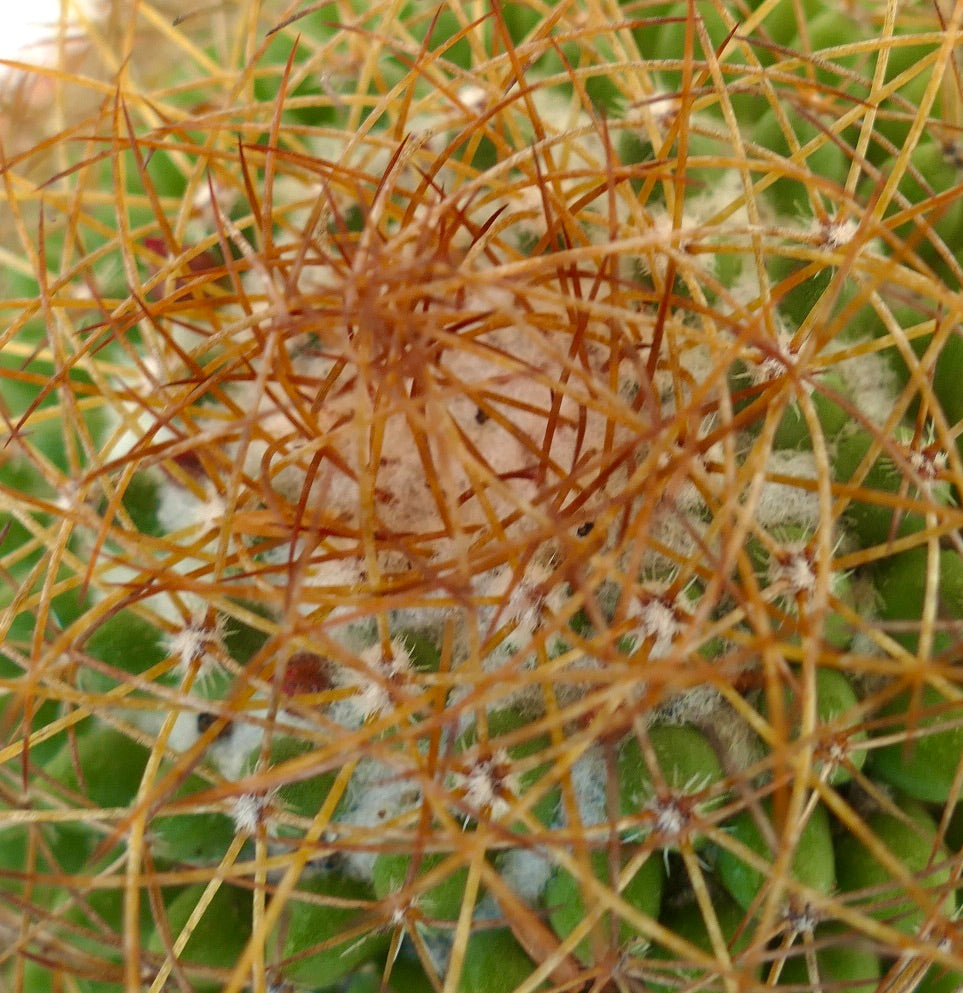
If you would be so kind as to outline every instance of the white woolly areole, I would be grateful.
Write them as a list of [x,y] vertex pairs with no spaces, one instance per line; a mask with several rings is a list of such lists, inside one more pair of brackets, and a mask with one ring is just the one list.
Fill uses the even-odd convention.
[[[776,328],[775,339],[756,346],[746,355],[747,374],[752,384],[759,385],[779,379],[797,364],[799,346],[794,344],[794,336],[781,325]],[[814,388],[808,383],[802,383],[799,388],[810,394]]]
[[841,221],[829,220],[824,223],[814,220],[815,233],[825,245],[831,248],[842,248],[850,244],[856,235],[860,224],[856,218],[849,218]]
[[223,637],[225,630],[225,620],[222,614],[216,614],[210,623],[204,615],[197,615],[186,625],[167,636],[167,644],[170,654],[177,658],[178,671],[183,675],[196,665],[199,678],[203,680],[211,675],[220,664],[219,654],[222,658],[226,653]]
[[501,856],[498,863],[501,876],[516,894],[527,903],[534,905],[540,899],[549,879],[554,871],[554,865],[549,858],[531,849],[510,849]]
[[253,835],[264,818],[270,805],[270,798],[264,794],[247,793],[236,797],[229,803],[230,811],[237,832]]
[[[886,359],[878,353],[874,352],[846,359],[833,365],[844,381],[848,398],[873,425],[881,426],[889,418],[899,397],[900,385],[896,372]],[[852,341],[851,346],[860,344]]]
[[364,668],[341,667],[336,680],[342,686],[354,690],[353,695],[342,702],[343,706],[332,711],[332,716],[343,714],[349,724],[353,726],[380,715],[393,708],[395,697],[417,696],[420,687],[413,678],[415,672],[407,646],[402,638],[396,638],[391,641],[389,654],[385,654],[378,643],[362,650],[359,656]]
[[[755,513],[756,520],[768,530],[784,525],[800,525],[812,531],[816,531],[819,521],[819,498],[815,488],[808,490],[801,486],[768,480],[762,485]],[[766,468],[767,474],[791,477],[802,480],[818,480],[819,474],[815,458],[811,451],[776,450],[770,453]]]
[[511,771],[512,761],[506,749],[498,749],[491,757],[479,759],[467,774],[462,775],[465,804],[480,814],[487,814],[496,820],[503,816],[511,807],[507,798],[518,794],[517,776]]
[[782,593],[787,596],[793,597],[798,595],[810,597],[815,593],[818,579],[816,565],[812,551],[804,540],[786,543],[771,556],[767,570],[770,583]]
[[[559,582],[552,562],[538,559],[528,562],[520,576],[512,566],[508,565],[481,575],[475,582],[476,596],[483,601],[493,601],[478,609],[479,628],[486,630],[492,625],[499,627],[508,624],[512,626],[512,631],[486,663],[486,669],[499,666],[506,656],[526,648],[539,628],[562,610],[569,596],[566,584]],[[562,637],[554,634],[549,640],[548,651],[553,655],[562,649]]]
[[168,533],[194,527],[203,532],[219,526],[223,521],[225,510],[224,500],[210,487],[206,488],[207,492],[205,498],[201,499],[189,488],[169,483],[159,487],[159,502],[157,510],[157,518],[162,529]]
[[579,816],[584,826],[592,826],[608,822],[606,785],[607,775],[605,757],[600,747],[593,746],[580,756],[572,766],[571,775],[575,796],[579,809]]
[[663,657],[670,652],[672,644],[686,625],[686,621],[690,616],[688,599],[680,594],[670,598],[666,592],[667,584],[662,582],[651,582],[643,585],[642,589],[630,596],[627,616],[636,623],[636,629],[629,633],[637,639],[654,639],[649,653],[651,658]]

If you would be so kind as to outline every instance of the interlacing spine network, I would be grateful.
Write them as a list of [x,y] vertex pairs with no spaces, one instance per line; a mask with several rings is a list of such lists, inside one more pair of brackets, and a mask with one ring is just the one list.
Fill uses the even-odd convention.
[[961,481],[963,260],[958,3],[585,0],[283,4],[245,1],[187,11],[117,0],[59,37],[54,69],[17,69],[3,95],[2,232],[0,432],[0,991],[320,990],[473,993],[794,989],[949,993],[962,983],[963,770]]

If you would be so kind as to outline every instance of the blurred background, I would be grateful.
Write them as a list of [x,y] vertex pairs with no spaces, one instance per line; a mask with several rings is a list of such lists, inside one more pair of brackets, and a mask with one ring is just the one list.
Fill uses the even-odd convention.
[[68,29],[77,27],[78,20],[91,6],[90,0],[33,0],[23,3],[11,1],[3,4],[0,10],[0,58],[34,61],[55,41],[59,28],[62,12]]

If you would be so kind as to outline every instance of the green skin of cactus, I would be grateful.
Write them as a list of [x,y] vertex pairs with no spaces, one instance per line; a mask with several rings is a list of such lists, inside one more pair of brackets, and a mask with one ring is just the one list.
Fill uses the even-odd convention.
[[[117,669],[119,676],[125,673],[140,674],[163,660],[167,655],[161,633],[155,625],[132,611],[119,612],[99,625],[87,641],[86,650],[91,655],[107,665]],[[120,679],[114,680],[110,676],[96,672],[85,672],[84,676],[89,682],[88,688],[93,691],[104,692],[112,688]]]
[[[949,853],[943,845],[936,845],[937,826],[923,806],[902,798],[899,803],[902,816],[880,811],[865,819],[866,827],[890,852],[897,861],[926,888],[945,889],[952,875],[952,868],[946,863]],[[852,834],[844,834],[836,843],[839,889],[850,893],[866,890],[868,894],[857,902],[869,915],[886,921],[907,934],[915,933],[925,919],[926,911],[913,902],[900,897],[904,887],[861,841]],[[955,901],[952,894],[948,894],[943,902],[943,909],[948,916],[953,914]],[[933,903],[940,902],[934,893]]]
[[[779,449],[812,449],[812,439],[808,425],[798,404],[794,402],[788,406],[778,427],[773,440],[773,447]],[[832,439],[838,436],[850,421],[849,415],[838,403],[817,389],[811,397],[824,439]],[[820,376],[820,385],[845,396],[846,387],[842,377],[832,369]]]
[[[873,776],[921,801],[943,804],[948,801],[952,793],[960,756],[963,752],[963,727],[957,726],[939,730],[940,725],[953,718],[960,708],[959,701],[951,702],[927,685],[914,703],[923,709],[945,707],[942,715],[923,716],[912,722],[913,729],[927,729],[918,737],[872,750],[870,769]],[[899,696],[879,712],[880,718],[906,714],[914,704],[913,693],[906,693]],[[891,734],[904,730],[907,725],[900,723],[894,726],[888,725],[880,733]]]
[[[432,984],[414,953],[403,946],[399,953],[392,962],[391,975],[391,988],[398,990],[412,991],[431,990]],[[354,971],[342,993],[383,993],[384,987],[382,979],[384,966],[378,962],[372,962]]]
[[[844,150],[828,138],[805,158],[801,155],[795,160],[794,167],[804,174],[810,170],[820,177],[844,177],[849,160]],[[792,216],[802,210],[808,211],[808,197],[804,179],[787,176],[777,180],[768,187],[766,194],[781,213]],[[751,132],[752,141],[762,148],[778,153],[780,157],[788,162],[792,153],[775,113],[770,109],[760,117]],[[805,146],[812,140],[820,136],[820,129],[791,117],[791,126],[801,146]]]
[[[85,730],[76,736],[76,757],[69,743],[65,743],[59,753],[47,764],[45,773],[66,789],[86,797],[90,806],[102,808],[123,808],[128,806],[137,794],[149,756],[148,750],[114,728],[102,726]],[[55,834],[62,836],[63,843],[54,848],[62,856],[61,869],[70,872],[85,871],[88,857],[100,839],[85,825],[68,823],[57,827]]]
[[[231,970],[236,964],[244,950],[251,932],[252,894],[250,890],[224,883],[219,887],[177,959],[189,974],[192,965],[221,970]],[[171,933],[171,940],[175,941],[200,901],[206,887],[202,883],[183,888],[171,901],[166,908],[167,923]],[[198,977],[194,979],[194,989],[200,993],[215,993],[223,987],[219,980]],[[165,952],[164,935],[156,929],[147,944],[147,951],[160,954]]]
[[[277,791],[277,798],[284,807],[292,813],[305,818],[313,818],[325,801],[337,776],[337,772],[333,770],[313,776],[292,781],[279,787]],[[273,767],[311,752],[313,748],[311,743],[302,739],[286,736],[278,736],[271,740],[270,763]],[[248,758],[253,767],[259,757],[259,749]]]
[[[857,498],[853,498],[846,510],[846,520],[864,547],[887,544],[893,537],[902,537],[922,531],[925,527],[925,519],[914,511],[899,514],[894,532],[894,510],[880,501]],[[837,444],[834,474],[838,482],[846,483],[850,481],[872,445],[872,435],[861,429],[843,436]],[[891,465],[886,458],[878,458],[861,482],[861,488],[868,491],[877,490],[882,494],[898,494],[904,476]]]
[[[582,893],[582,887],[577,878],[564,869],[559,869],[550,879],[543,898],[552,927],[560,938],[565,939],[585,918],[586,908]],[[621,898],[647,916],[658,918],[665,878],[662,860],[654,853],[643,864],[621,892]],[[610,884],[608,852],[596,851],[591,853],[591,867],[596,878]],[[593,960],[591,941],[588,936],[577,945],[574,953],[584,964],[591,964]],[[623,946],[638,936],[634,929],[624,920],[618,922],[618,941]],[[606,913],[601,919],[606,937],[611,934],[611,921]]]
[[[154,817],[150,824],[150,833],[155,853],[173,861],[197,865],[211,865],[219,863],[235,838],[236,832],[233,820],[225,814],[214,812],[187,812]],[[176,794],[175,799],[183,799],[210,788],[210,784],[200,776],[191,776]]]
[[[836,865],[829,817],[824,807],[817,805],[801,830],[790,868],[791,877],[804,886],[828,895],[833,889],[836,881]],[[743,909],[749,909],[767,881],[767,875],[745,862],[727,848],[718,852],[717,870],[720,882]],[[773,855],[752,813],[744,809],[726,824],[727,832],[767,862],[772,862]],[[762,804],[762,810],[771,822],[771,804],[768,800]]]
[[[712,951],[712,942],[706,922],[697,903],[666,910],[659,922],[674,934],[706,952]],[[713,908],[720,931],[730,950],[735,954],[747,948],[753,935],[751,927],[745,926],[745,917],[742,909],[724,892],[713,894]],[[662,945],[655,945],[647,952],[647,957],[672,963],[671,970],[667,975],[674,981],[683,978],[689,981],[698,980],[704,975],[703,971],[695,967],[686,967],[675,952]],[[660,983],[657,977],[664,974],[657,964],[653,964],[651,976],[647,978],[648,988],[655,993],[668,993],[677,988],[677,983]]]
[[[71,899],[71,907],[65,904],[66,894],[60,888],[51,888],[48,892],[50,907],[57,918],[72,926],[83,929],[81,933],[73,932],[70,944],[88,956],[90,961],[105,963],[99,968],[103,974],[110,965],[119,972],[124,962],[118,949],[117,936],[123,933],[124,892],[119,887],[115,889],[92,889],[82,895],[80,899]],[[48,965],[28,959],[25,964],[23,989],[35,993],[53,993],[53,981]],[[78,976],[77,989],[84,993],[115,993],[120,988],[118,984]],[[139,926],[141,935],[149,935],[153,928],[153,918],[149,902],[145,899],[140,902]],[[44,902],[35,889],[32,896],[34,902]],[[22,870],[26,863],[24,859],[18,867]],[[4,884],[3,891],[10,891]]]
[[352,901],[370,901],[373,895],[370,889],[359,881],[333,875],[315,879],[301,879],[297,892],[287,904],[274,941],[283,940],[281,958],[284,977],[293,982],[323,988],[350,974],[354,968],[385,951],[389,941],[388,934],[369,930],[359,936],[348,938],[343,937],[354,928],[363,925],[368,912],[362,907],[328,905],[298,898],[298,894]]
[[[842,715],[853,712],[858,705],[858,698],[846,676],[838,670],[821,668],[815,673],[816,693],[816,727],[820,728],[834,722]],[[847,760],[857,769],[861,769],[866,761],[867,752],[857,744],[867,739],[867,732],[860,730],[854,730],[846,735],[845,748]],[[785,703],[785,712],[788,716],[795,736],[799,728],[798,704],[795,693],[787,687],[784,697]],[[835,786],[851,780],[851,773],[845,765],[839,765],[830,774],[828,781]],[[764,696],[760,710],[763,716],[769,716]],[[850,722],[849,727],[857,726]]]
[[511,993],[530,977],[535,965],[518,943],[509,929],[478,929],[469,938],[458,987],[459,993]]
[[[855,947],[852,942],[845,940],[838,944],[831,944],[819,949],[815,955],[817,975],[820,982],[828,984],[838,984],[853,993],[874,993],[882,973],[882,967],[878,956],[865,948]],[[802,953],[802,948],[797,946],[797,953],[785,961],[780,976],[780,985],[808,986],[811,981],[806,958]],[[829,929],[817,929],[814,935],[814,944],[818,946],[823,936],[831,936],[834,932]]]
[[[402,854],[382,854],[376,859],[373,871],[373,886],[376,898],[383,899],[401,891],[411,879],[416,880],[444,862],[446,857],[440,854],[430,854],[423,857],[417,862],[416,869],[412,869],[413,856]],[[440,882],[427,888],[417,887],[415,901],[420,913],[430,920],[455,920],[459,916],[467,883],[468,871],[467,866],[461,866],[443,877]]]
[[[900,182],[899,189],[913,204],[924,202],[930,198],[930,190],[937,194],[951,190],[961,181],[961,171],[955,160],[955,151],[934,140],[922,142],[914,149],[910,157],[910,164],[924,179],[929,190],[923,188],[913,174],[907,171]],[[947,197],[941,205],[936,205],[926,214],[927,220],[935,229],[937,235],[954,251],[958,249],[960,237],[963,233],[963,206],[957,197]],[[936,262],[937,254],[929,239],[920,244],[919,250],[928,261]],[[895,156],[890,156],[879,166],[883,177],[888,177],[895,163]],[[908,225],[896,230],[904,237],[911,233],[912,227]],[[868,178],[863,185],[863,192],[868,194],[871,183]]]
[[957,993],[963,980],[963,972],[956,970],[948,969],[938,966],[933,966],[924,976],[917,988],[917,993]]
[[[917,547],[894,555],[880,562],[875,568],[876,589],[879,595],[879,617],[888,621],[918,621],[922,615],[925,596],[928,555],[926,547]],[[947,549],[939,552],[938,597],[938,617],[955,620],[963,619],[963,560],[956,551]],[[946,650],[952,645],[954,636],[946,631],[935,631],[933,638],[933,652]],[[892,636],[912,651],[916,650],[919,640],[918,634],[895,631]]]
[[[692,726],[656,725],[649,729],[649,739],[666,786],[673,791],[694,792],[703,790],[724,778],[724,772],[715,751],[705,737]],[[647,767],[639,741],[631,736],[620,748],[617,760],[617,766],[621,811],[624,816],[631,816],[658,801],[658,790]],[[703,814],[722,801],[719,796],[703,805]],[[690,840],[697,849],[704,843],[704,838],[695,833]],[[667,847],[674,847],[674,842],[667,838]]]

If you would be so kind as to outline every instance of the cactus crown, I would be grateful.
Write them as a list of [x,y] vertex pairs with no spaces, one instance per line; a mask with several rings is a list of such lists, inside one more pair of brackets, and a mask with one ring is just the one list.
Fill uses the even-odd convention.
[[[48,76],[62,128],[50,136],[24,126],[4,139],[3,412],[0,819],[0,987],[21,990],[301,989],[486,991],[804,988],[950,988],[963,968],[955,911],[963,842],[959,622],[963,613],[959,425],[960,215],[955,49],[963,11],[875,2],[841,12],[820,2],[371,4],[340,1],[292,8],[243,2],[172,19],[159,5],[116,3]],[[39,69],[9,91],[10,117],[41,98]]]

